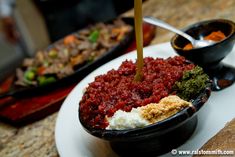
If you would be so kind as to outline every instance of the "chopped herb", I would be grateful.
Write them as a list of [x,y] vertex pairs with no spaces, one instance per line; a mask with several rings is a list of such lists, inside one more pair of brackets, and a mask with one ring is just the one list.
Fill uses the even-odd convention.
[[94,43],[97,42],[99,35],[99,31],[98,30],[94,30],[89,36],[88,38],[90,42]]
[[45,76],[39,76],[37,80],[38,80],[39,86],[42,86],[47,85],[56,81],[56,78],[52,76],[47,77]]
[[194,69],[184,72],[183,76],[181,81],[177,81],[173,87],[173,90],[176,91],[176,94],[183,99],[188,101],[198,94],[206,87],[209,80],[209,79],[208,75],[204,73],[202,68],[198,66],[197,65]]

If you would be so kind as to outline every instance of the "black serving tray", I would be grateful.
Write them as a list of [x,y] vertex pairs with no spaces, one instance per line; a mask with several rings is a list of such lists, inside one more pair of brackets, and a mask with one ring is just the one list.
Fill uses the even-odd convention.
[[[128,33],[127,34],[124,39],[121,40],[120,43],[112,48],[107,52],[94,61],[90,63],[87,63],[77,68],[74,73],[68,76],[58,80],[57,81],[44,86],[28,87],[19,87],[15,86],[13,81],[12,86],[8,92],[2,93],[0,94],[0,98],[10,97],[9,96],[17,98],[27,97],[38,94],[43,93],[49,92],[52,90],[77,82],[83,78],[92,71],[103,64],[120,55],[121,52],[127,48],[133,40],[134,38],[134,19],[132,18],[121,18],[125,23],[130,25],[132,26],[132,30]],[[46,49],[50,49],[56,46],[54,45],[64,39],[60,39],[60,40],[48,46]],[[105,22],[103,22],[107,24],[109,23],[113,23],[116,19]],[[71,33],[75,35],[78,34],[76,33],[78,32]]]

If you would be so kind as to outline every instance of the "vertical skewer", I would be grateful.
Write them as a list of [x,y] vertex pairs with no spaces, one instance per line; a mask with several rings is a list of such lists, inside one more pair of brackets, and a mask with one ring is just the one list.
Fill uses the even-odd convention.
[[142,21],[142,0],[135,0],[134,3],[135,22],[135,34],[136,38],[137,52],[137,69],[135,77],[135,81],[141,81],[143,76],[142,77],[143,60],[143,38]]

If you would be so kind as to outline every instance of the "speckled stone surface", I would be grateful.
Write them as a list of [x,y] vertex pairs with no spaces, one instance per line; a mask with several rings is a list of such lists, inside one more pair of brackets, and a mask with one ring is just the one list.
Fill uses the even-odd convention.
[[44,156],[54,157],[58,156],[58,155],[55,144],[54,135],[54,130],[57,113],[54,114],[44,119],[34,123],[21,128],[15,128],[5,124],[1,123],[0,124],[0,156],[3,157],[29,157],[33,156],[38,157],[46,157]]
[[[54,135],[54,130],[57,114],[57,112],[39,121],[29,125],[19,128],[15,128],[6,124],[0,123],[0,157],[29,157],[33,156],[38,157],[43,157],[47,156],[52,157],[58,156],[55,144]],[[235,21],[235,0],[149,0],[144,3],[143,10],[143,15],[150,15],[156,17],[165,21],[173,25],[178,28],[182,28],[190,24],[203,20],[215,18],[222,18],[229,19]],[[155,38],[152,42],[152,44],[156,44],[169,41],[174,34],[160,28],[156,30],[157,34]],[[124,14],[126,16],[133,16],[133,10],[132,10]]]

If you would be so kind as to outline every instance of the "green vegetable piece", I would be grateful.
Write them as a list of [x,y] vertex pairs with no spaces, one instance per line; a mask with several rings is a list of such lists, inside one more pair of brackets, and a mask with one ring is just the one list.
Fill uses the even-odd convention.
[[32,70],[27,70],[24,74],[24,79],[29,80],[27,81],[31,81],[34,80],[36,75],[34,71]]
[[50,56],[48,57],[55,58],[56,58],[58,54],[56,50],[50,50],[48,54]]
[[198,66],[197,65],[194,69],[184,72],[183,76],[181,81],[177,81],[173,87],[173,91],[176,91],[176,94],[183,99],[187,101],[188,101],[201,92],[206,87],[209,80],[209,79],[208,75],[204,73],[202,68]]
[[89,36],[88,38],[90,42],[94,43],[97,42],[99,35],[99,31],[98,30],[94,30]]
[[47,85],[56,81],[56,78],[52,76],[47,77],[45,76],[39,76],[38,79],[39,86],[42,86]]
[[49,63],[46,59],[44,62],[43,60],[43,65],[44,67],[48,67],[49,65]]

